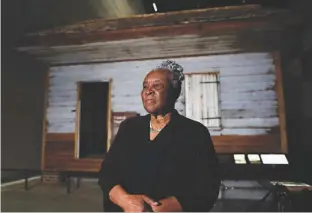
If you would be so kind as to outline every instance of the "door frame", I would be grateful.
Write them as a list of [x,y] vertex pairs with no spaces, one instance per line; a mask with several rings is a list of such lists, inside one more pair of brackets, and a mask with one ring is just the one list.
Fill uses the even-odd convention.
[[80,159],[79,152],[80,154],[80,106],[81,86],[84,83],[89,83],[104,82],[108,83],[107,98],[107,125],[106,132],[107,130],[106,152],[108,151],[110,147],[111,133],[111,106],[111,89],[112,79],[107,79],[109,80],[89,81],[80,81],[76,82],[76,101],[75,120],[75,134],[74,153],[74,158],[76,159]]

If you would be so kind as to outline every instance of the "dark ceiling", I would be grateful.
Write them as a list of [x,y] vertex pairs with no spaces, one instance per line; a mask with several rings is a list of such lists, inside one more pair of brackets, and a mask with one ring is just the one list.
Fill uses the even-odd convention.
[[[1,12],[2,44],[2,48],[6,46],[12,47],[20,37],[26,33],[54,27],[64,25],[72,24],[76,22],[101,18],[107,18],[105,14],[112,10],[111,4],[124,3],[120,1],[108,0],[1,0]],[[157,6],[158,12],[178,11],[182,10],[195,9],[214,7],[239,5],[250,4],[259,4],[265,7],[282,8],[290,8],[292,3],[305,0],[125,0],[132,8],[132,15],[146,13],[155,13],[153,6],[154,2]],[[97,4],[103,7],[97,8]],[[110,5],[106,4],[110,1]]]

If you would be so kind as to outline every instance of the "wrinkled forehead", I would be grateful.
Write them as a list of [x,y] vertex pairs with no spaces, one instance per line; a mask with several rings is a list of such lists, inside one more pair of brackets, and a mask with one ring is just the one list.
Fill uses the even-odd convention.
[[166,82],[171,79],[171,74],[169,70],[165,69],[155,69],[151,71],[145,76],[144,81],[144,82],[151,81],[159,81]]

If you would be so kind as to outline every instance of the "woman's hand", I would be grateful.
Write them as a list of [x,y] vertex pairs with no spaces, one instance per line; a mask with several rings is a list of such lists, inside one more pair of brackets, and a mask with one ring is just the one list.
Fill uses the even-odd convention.
[[145,208],[144,202],[148,205],[150,205],[152,209],[158,205],[159,203],[155,201],[152,200],[152,199],[145,195],[127,195],[123,197],[121,207],[125,212],[146,212],[149,210]]
[[128,194],[120,185],[115,185],[111,190],[109,194],[111,201],[123,209],[123,211],[128,212],[145,212],[149,210],[145,208],[144,202],[152,207],[152,205],[157,206],[158,202],[153,201],[152,199],[145,195]]
[[123,212],[143,212],[145,210],[144,207],[144,201],[142,197],[142,195],[136,195],[126,194],[128,195],[124,195],[121,199],[120,207],[125,211]]
[[180,204],[176,198],[174,197],[169,197],[162,200],[158,202],[156,202],[146,196],[143,195],[143,199],[147,204],[151,206],[152,210],[155,212],[181,212],[182,210],[182,208]]
[[114,203],[120,207],[126,212],[142,212],[144,209],[144,203],[143,199],[141,195],[132,195],[126,192],[121,185],[117,185],[113,187],[109,193],[110,200]]

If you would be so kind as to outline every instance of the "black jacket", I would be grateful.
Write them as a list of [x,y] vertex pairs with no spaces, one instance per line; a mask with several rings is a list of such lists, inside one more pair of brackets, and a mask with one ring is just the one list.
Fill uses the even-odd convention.
[[156,200],[171,196],[175,196],[181,205],[184,211],[210,211],[218,197],[220,181],[218,166],[218,162],[211,139],[210,135],[206,127],[197,122],[180,115],[175,111],[172,116],[171,120],[152,142],[149,141],[149,127],[150,115],[136,117],[125,120],[121,125],[111,148],[103,161],[100,172],[99,183],[103,191],[104,205],[105,211],[121,211],[121,209],[110,201],[108,194],[113,187],[118,184],[122,185],[127,192],[134,194],[145,194]]

